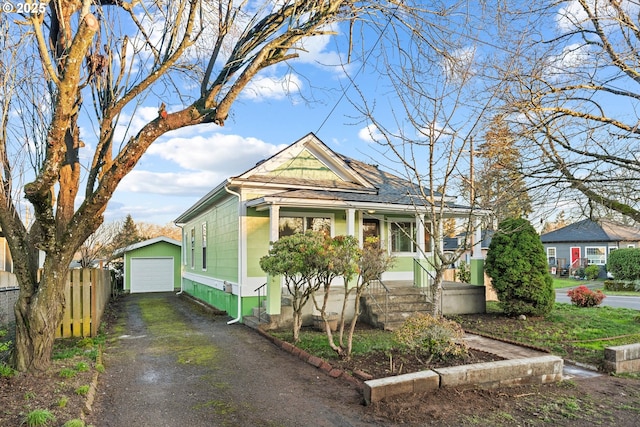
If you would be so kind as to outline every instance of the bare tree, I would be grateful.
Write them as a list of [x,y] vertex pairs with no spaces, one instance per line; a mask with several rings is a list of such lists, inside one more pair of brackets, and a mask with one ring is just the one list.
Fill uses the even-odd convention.
[[182,230],[173,223],[168,223],[164,225],[152,224],[154,223],[139,222],[137,225],[141,236],[144,236],[145,239],[149,239],[162,236],[174,239],[175,240],[180,241],[182,237]]
[[96,260],[102,259],[106,263],[111,260],[113,252],[113,242],[120,230],[120,224],[117,222],[104,223],[82,243],[78,251],[76,256],[79,256],[80,265],[84,268],[92,266]]
[[[223,125],[239,95],[261,70],[295,58],[305,37],[334,34],[331,25],[343,21],[386,19],[387,8],[410,9],[407,3],[333,0],[265,2],[184,0],[154,0],[137,2],[73,0],[52,0],[26,16],[1,14],[3,44],[12,48],[1,51],[2,76],[13,75],[4,90],[1,135],[2,186],[0,190],[0,223],[14,257],[14,268],[21,290],[15,309],[16,319],[15,367],[21,371],[42,370],[49,366],[54,337],[65,304],[63,292],[68,265],[81,245],[103,223],[103,214],[115,189],[156,139],[173,130],[205,123]],[[158,105],[158,116],[120,141],[116,132],[117,126],[131,127],[127,120],[145,103]],[[33,210],[33,222],[28,229],[21,217],[20,192]],[[22,186],[13,179],[23,170],[19,160],[26,158],[31,163],[29,182]],[[81,140],[80,129],[83,123],[96,130],[92,142]],[[38,250],[45,252],[42,274],[38,275]],[[165,104],[175,101],[180,106],[170,111]]]
[[514,19],[513,25],[524,33],[531,42],[524,55],[520,56],[518,70],[509,76],[514,85],[506,100],[511,109],[510,119],[513,130],[522,136],[525,172],[536,185],[551,187],[564,198],[574,200],[590,217],[597,204],[640,222],[640,195],[637,184],[640,174],[640,161],[637,154],[640,149],[640,117],[638,111],[640,96],[640,71],[638,67],[640,32],[639,4],[635,1],[576,0],[536,2],[533,10],[521,10],[525,3],[513,4],[508,16]]
[[[405,235],[414,239],[418,262],[424,264],[431,273],[431,296],[434,315],[441,315],[442,288],[445,271],[479,240],[478,232],[482,217],[488,213],[477,204],[473,160],[474,145],[484,141],[487,127],[500,105],[506,86],[501,74],[494,71],[493,57],[483,52],[492,36],[491,31],[496,31],[501,25],[482,9],[483,2],[475,5],[453,3],[449,8],[438,10],[438,26],[429,26],[422,20],[416,20],[407,26],[414,29],[411,33],[381,31],[381,47],[378,62],[389,88],[386,96],[390,101],[384,104],[368,99],[364,92],[359,92],[359,97],[352,100],[369,126],[370,137],[378,144],[380,154],[386,156],[387,166],[414,184],[408,192],[419,196],[412,199],[416,222],[430,234],[431,244],[422,244],[419,232],[413,235],[408,230]],[[452,233],[452,228],[463,238],[455,250],[445,252],[440,244],[445,236]],[[472,261],[481,257],[477,245]],[[466,194],[450,195],[466,188]],[[410,22],[413,17],[406,14],[403,19]]]

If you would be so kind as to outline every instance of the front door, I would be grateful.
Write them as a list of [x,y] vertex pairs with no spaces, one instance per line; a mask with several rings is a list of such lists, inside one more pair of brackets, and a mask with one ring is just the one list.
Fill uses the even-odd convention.
[[578,261],[581,257],[581,251],[580,247],[571,247],[571,267],[575,267],[575,263],[577,264]]
[[378,244],[380,244],[380,222],[378,219],[368,218],[364,218],[363,221],[363,238],[364,242],[363,243],[367,241],[367,238],[378,238]]

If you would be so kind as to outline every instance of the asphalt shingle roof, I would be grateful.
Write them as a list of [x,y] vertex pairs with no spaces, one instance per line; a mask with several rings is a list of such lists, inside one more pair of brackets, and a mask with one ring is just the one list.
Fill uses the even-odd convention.
[[546,243],[579,242],[608,242],[631,241],[640,241],[640,230],[631,227],[623,226],[607,220],[601,220],[598,222],[588,219],[586,219],[541,235],[541,242]]

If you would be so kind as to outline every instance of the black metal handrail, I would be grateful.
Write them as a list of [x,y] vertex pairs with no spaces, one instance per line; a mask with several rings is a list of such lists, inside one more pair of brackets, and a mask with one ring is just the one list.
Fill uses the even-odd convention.
[[414,258],[414,286],[416,286],[416,279],[415,275],[421,271],[427,274],[429,280],[427,286],[422,286],[420,287],[423,294],[427,299],[427,301],[433,303],[433,284],[435,281],[435,277],[431,271],[427,270],[425,266],[420,263],[419,260]]
[[[379,277],[378,279],[372,280],[367,288],[367,290],[372,301],[375,306],[383,311],[384,319],[384,324],[387,325],[388,312],[389,298],[390,290]],[[380,304],[374,295],[382,293],[384,291],[384,308],[381,307]]]
[[[264,284],[254,290],[254,294],[256,291],[258,294],[258,304],[259,302],[258,311],[258,323],[262,322],[261,321],[262,305],[263,301],[261,295],[261,290],[266,287],[266,286],[268,282],[265,282]],[[264,297],[265,299],[267,295],[265,291]]]

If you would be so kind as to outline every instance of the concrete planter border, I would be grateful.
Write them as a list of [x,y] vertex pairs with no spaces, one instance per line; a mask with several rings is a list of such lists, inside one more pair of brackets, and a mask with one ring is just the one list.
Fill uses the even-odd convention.
[[538,357],[504,360],[436,369],[384,378],[365,381],[363,391],[365,403],[369,404],[387,397],[420,392],[431,391],[446,387],[473,388],[473,387],[488,388],[526,384],[542,384],[560,381],[563,377],[563,359],[557,356],[548,355]]

